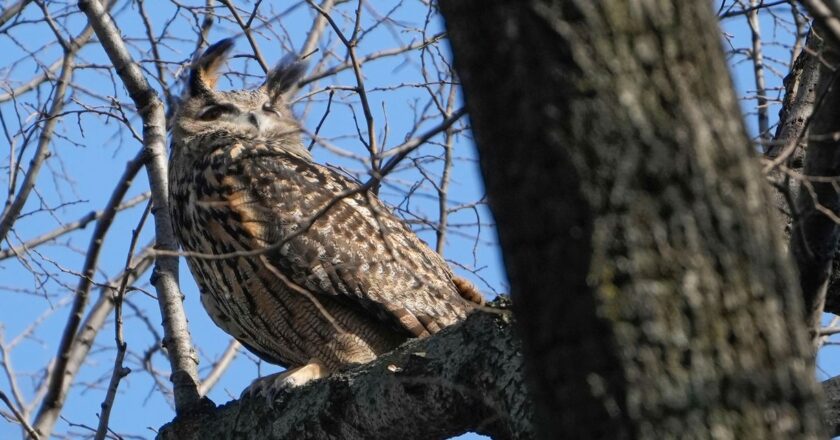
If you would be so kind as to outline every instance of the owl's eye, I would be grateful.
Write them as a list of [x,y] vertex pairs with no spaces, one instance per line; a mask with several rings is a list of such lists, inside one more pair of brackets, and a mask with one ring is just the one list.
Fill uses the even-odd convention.
[[279,111],[269,103],[267,103],[263,105],[262,110],[266,112],[275,114],[275,115],[279,116],[281,115]]
[[210,121],[215,120],[219,118],[225,114],[234,114],[238,113],[238,109],[234,106],[229,104],[220,104],[216,105],[212,105],[207,107],[200,112],[197,117],[202,120],[206,121]]

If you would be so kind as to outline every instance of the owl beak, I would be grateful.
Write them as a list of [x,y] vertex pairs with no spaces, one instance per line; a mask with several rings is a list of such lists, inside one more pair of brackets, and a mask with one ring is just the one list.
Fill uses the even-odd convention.
[[254,127],[258,133],[263,133],[268,131],[272,129],[274,123],[271,118],[268,117],[260,112],[256,111],[252,111],[242,115],[247,123]]
[[248,117],[248,122],[255,126],[258,130],[261,128],[261,117],[254,112],[249,112]]

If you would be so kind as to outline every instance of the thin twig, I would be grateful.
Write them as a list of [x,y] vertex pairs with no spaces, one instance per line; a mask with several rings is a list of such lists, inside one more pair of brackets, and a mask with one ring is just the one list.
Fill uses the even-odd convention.
[[315,143],[322,126],[330,112],[335,90],[330,90],[327,103],[326,108],[324,112],[316,127],[314,134],[309,145],[307,149],[311,151]]
[[117,348],[117,355],[114,362],[114,366],[105,399],[101,405],[102,411],[100,415],[98,427],[95,436],[95,440],[103,440],[108,432],[109,419],[120,381],[132,371],[122,365],[127,347],[123,334],[122,306],[132,264],[132,258],[138,242],[139,236],[146,221],[151,208],[151,203],[148,203],[136,227],[132,232],[132,236],[129,246],[123,271],[124,275],[119,288],[114,297],[115,337],[115,341]]
[[[235,7],[229,0],[220,0],[220,2],[226,6],[230,11],[237,23],[239,25],[250,44],[255,58],[265,73],[269,71],[269,67],[264,58],[254,37],[250,24],[250,20],[246,24],[242,19]],[[256,14],[256,8],[254,12]]]
[[93,280],[105,237],[111,226],[117,212],[117,208],[132,184],[134,178],[142,167],[145,159],[145,150],[140,150],[134,158],[127,163],[126,168],[113,191],[95,226],[86,254],[80,279],[75,291],[74,301],[63,332],[60,341],[54,368],[50,375],[48,391],[35,419],[35,425],[40,432],[46,434],[51,432],[66,398],[66,388],[63,383],[67,378],[66,372],[68,368],[69,352],[82,319],[82,314],[87,304],[90,290],[93,286]]
[[785,4],[790,4],[792,0],[778,0],[774,2],[764,2],[763,0],[758,3],[742,9],[733,11],[731,10],[725,13],[719,14],[718,17],[722,19],[730,18],[747,14],[758,11],[761,9],[769,8]]
[[55,128],[60,119],[53,117],[63,110],[66,91],[73,72],[75,52],[66,52],[64,56],[60,76],[53,93],[53,99],[51,107],[47,115],[46,121],[39,137],[38,145],[17,195],[8,199],[0,218],[0,242],[5,241],[7,234],[14,224],[34,187],[42,166],[50,153],[49,149]]
[[227,347],[217,362],[213,364],[212,368],[208,375],[203,379],[199,388],[199,392],[202,396],[206,396],[219,380],[235,358],[242,345],[235,339],[231,339]]
[[764,60],[762,47],[761,32],[759,17],[759,8],[760,0],[750,0],[751,9],[747,14],[747,20],[751,33],[752,48],[751,55],[753,65],[754,79],[756,87],[757,105],[756,109],[760,139],[765,142],[770,140],[769,125],[769,118],[768,113],[764,69]]
[[[439,185],[437,185],[438,199],[438,224],[436,230],[436,250],[438,254],[443,255],[445,249],[448,218],[448,193],[450,181],[450,175],[453,159],[454,137],[451,126],[445,130],[444,153],[444,163]],[[452,112],[456,101],[456,87],[451,85],[446,110],[448,112]]]
[[23,10],[32,0],[21,0],[16,3],[5,8],[0,15],[0,26],[1,26],[10,20],[14,18],[20,14]]
[[[357,38],[360,24],[362,0],[358,0],[358,6],[356,12],[356,23],[353,34],[350,39],[345,36],[338,25],[332,18],[329,13],[311,0],[306,0],[309,4],[321,14],[330,24],[336,34],[345,46],[350,59],[357,85],[356,92],[358,94],[365,118],[368,134],[366,142],[362,140],[368,150],[370,157],[371,170],[372,174],[376,175],[381,173],[379,165],[375,123],[366,90],[364,81],[364,77],[361,70],[362,66],[356,53],[356,48],[358,44]],[[377,192],[378,187],[374,186],[372,191]]]
[[[73,231],[85,228],[90,222],[100,219],[103,215],[105,211],[101,210],[99,211],[93,211],[75,221],[66,224],[52,231],[27,241],[20,245],[11,248],[0,250],[0,260],[14,256],[35,248],[41,245]],[[147,192],[135,197],[119,205],[115,210],[119,212],[131,208],[144,201],[149,199],[151,193]]]
[[[372,53],[360,58],[358,61],[361,65],[370,61],[377,60],[406,53],[414,50],[421,49],[438,42],[445,38],[445,34],[439,33],[426,40],[404,46],[380,51]],[[309,76],[302,79],[297,85],[301,87],[322,79],[336,74],[353,67],[354,63],[349,61],[343,63],[319,72],[314,72]]]
[[0,391],[0,400],[2,400],[12,412],[19,423],[23,426],[30,438],[37,440],[41,438],[38,434],[23,416],[10,400],[4,392]]

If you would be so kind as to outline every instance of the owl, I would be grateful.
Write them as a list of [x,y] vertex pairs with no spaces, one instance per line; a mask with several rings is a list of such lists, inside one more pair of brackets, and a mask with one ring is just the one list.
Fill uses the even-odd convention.
[[285,367],[286,371],[254,381],[249,392],[269,395],[349,367],[368,362],[413,337],[425,337],[464,319],[484,299],[469,283],[455,276],[442,258],[429,248],[370,191],[331,169],[316,163],[300,139],[300,126],[287,105],[285,96],[306,70],[302,63],[281,62],[257,89],[222,92],[215,90],[218,69],[234,44],[230,39],[213,44],[193,65],[184,95],[171,124],[170,190],[169,199],[174,228],[190,269],[199,287],[202,304],[216,324],[265,361]]

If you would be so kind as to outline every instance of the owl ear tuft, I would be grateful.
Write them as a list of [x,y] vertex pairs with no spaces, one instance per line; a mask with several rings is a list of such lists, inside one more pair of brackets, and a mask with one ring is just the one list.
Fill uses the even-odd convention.
[[308,66],[307,63],[297,58],[297,56],[291,54],[284,57],[272,70],[268,72],[265,82],[263,86],[268,93],[272,101],[275,101],[291,89],[296,87],[299,81],[305,73]]
[[234,44],[233,38],[227,38],[219,41],[208,47],[202,55],[194,62],[190,73],[189,86],[191,96],[205,95],[212,94],[216,86],[218,79],[218,69],[226,60],[228,55]]

